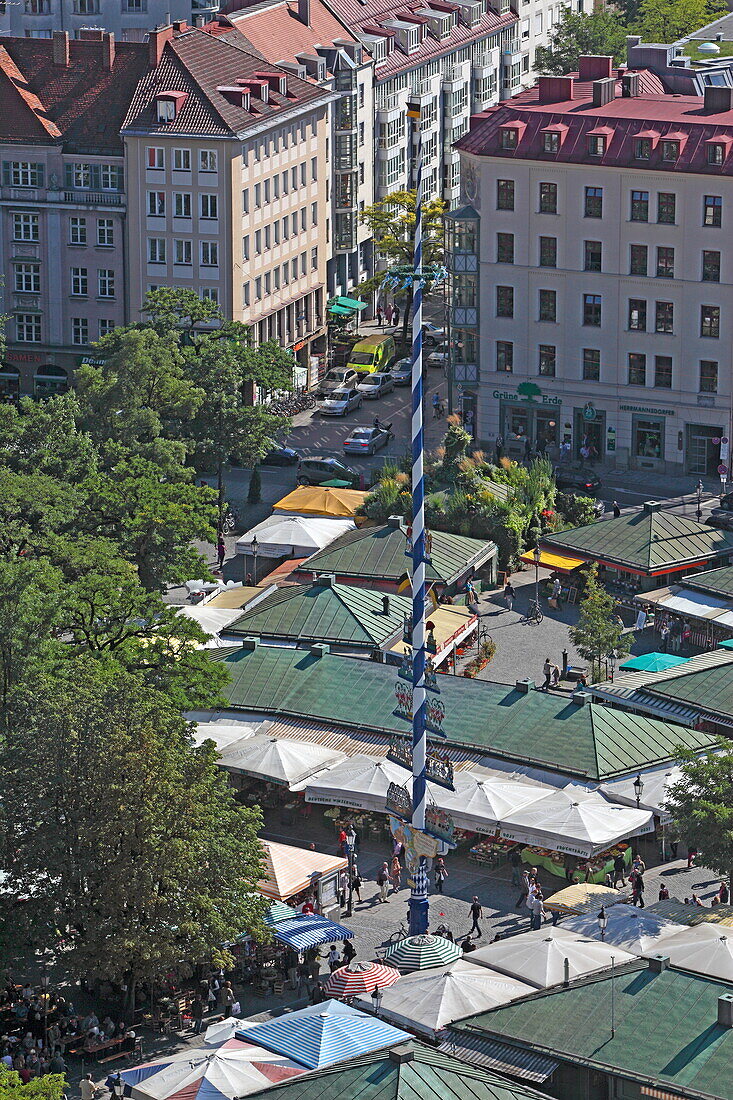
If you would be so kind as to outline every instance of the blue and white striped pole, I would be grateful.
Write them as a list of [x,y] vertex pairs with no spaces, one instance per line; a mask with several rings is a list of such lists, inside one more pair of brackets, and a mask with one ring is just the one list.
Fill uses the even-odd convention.
[[[413,278],[412,352],[412,637],[413,663],[412,796],[413,805],[412,824],[416,830],[425,830],[426,791],[425,586],[425,535],[424,512],[422,337],[422,150],[419,102],[407,102],[407,118],[412,121],[416,167],[416,191]],[[410,935],[422,934],[428,931],[427,875],[423,857],[414,876],[410,900]]]

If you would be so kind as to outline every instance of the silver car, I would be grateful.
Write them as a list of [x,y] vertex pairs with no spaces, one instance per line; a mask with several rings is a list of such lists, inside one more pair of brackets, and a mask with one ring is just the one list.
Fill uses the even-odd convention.
[[408,385],[411,383],[412,369],[412,363],[410,358],[403,358],[393,365],[390,371],[395,385]]
[[333,390],[322,402],[319,410],[321,415],[336,416],[344,416],[353,409],[361,408],[363,398],[361,393],[355,388]]
[[427,355],[427,365],[430,367],[444,367],[447,365],[449,356],[449,347],[447,342],[443,342]]
[[343,444],[344,452],[353,454],[372,455],[380,448],[388,444],[391,432],[387,429],[372,427],[358,427],[353,429]]
[[357,388],[362,395],[368,399],[375,399],[394,391],[394,380],[390,372],[376,372],[369,375],[358,384]]

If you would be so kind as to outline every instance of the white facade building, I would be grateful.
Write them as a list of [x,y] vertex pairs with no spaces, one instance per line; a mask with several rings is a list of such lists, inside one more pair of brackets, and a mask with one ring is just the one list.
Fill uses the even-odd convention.
[[50,39],[55,30],[68,32],[72,38],[80,38],[80,31],[92,28],[113,33],[118,41],[142,42],[147,32],[160,24],[167,23],[171,20],[206,21],[219,10],[218,0],[15,0],[0,4],[0,36],[10,36]]

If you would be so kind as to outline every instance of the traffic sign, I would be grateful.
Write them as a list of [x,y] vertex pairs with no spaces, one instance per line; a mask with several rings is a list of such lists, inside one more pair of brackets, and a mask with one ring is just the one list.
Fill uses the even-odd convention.
[[727,466],[723,464],[722,464],[717,467],[719,475],[727,474],[728,470]]

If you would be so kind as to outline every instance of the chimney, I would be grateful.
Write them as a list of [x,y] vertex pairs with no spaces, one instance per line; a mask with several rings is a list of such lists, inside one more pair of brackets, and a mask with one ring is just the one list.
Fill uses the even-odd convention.
[[570,978],[570,971],[569,958],[565,957],[563,965],[563,986],[569,986]]
[[54,65],[60,67],[68,68],[70,59],[69,33],[65,31],[54,31],[52,41],[52,60]]
[[306,26],[310,28],[310,0],[297,0],[298,19]]
[[390,612],[390,600],[389,595],[382,595],[382,611],[385,616],[389,616]]
[[613,76],[594,80],[592,84],[593,104],[594,107],[602,107],[615,99],[615,88],[616,82]]
[[579,79],[582,81],[592,81],[609,78],[612,74],[613,57],[602,55],[586,55],[579,58]]
[[670,958],[660,953],[649,957],[649,970],[654,973],[660,973],[668,968],[670,963]]
[[389,1060],[394,1063],[398,1064],[402,1064],[410,1062],[414,1060],[414,1050],[411,1043],[404,1043],[392,1048],[389,1052]]
[[639,96],[640,88],[640,77],[638,72],[625,72],[622,77],[622,98],[633,98]]
[[733,91],[730,87],[712,86],[706,85],[704,89],[704,111],[707,113],[723,113],[731,110],[731,94]]
[[103,68],[107,71],[112,71],[115,58],[115,45],[114,34],[111,32],[105,32],[102,42],[102,62]]
[[538,81],[539,99],[540,104],[563,102],[573,99],[573,88],[574,82],[572,77],[540,76]]
[[515,684],[515,690],[520,693],[527,694],[535,689],[535,683],[532,679],[526,678],[527,679],[517,680]]
[[650,514],[661,511],[661,503],[656,501],[646,501],[643,505],[643,514]]
[[319,659],[330,652],[330,647],[328,644],[321,643],[310,646],[310,654]]
[[319,586],[333,588],[336,581],[335,574],[321,574],[315,579],[315,583],[319,585]]
[[571,694],[571,699],[574,704],[578,706],[584,706],[592,701],[592,697],[590,693],[576,690]]
[[387,525],[393,528],[401,529],[403,521],[401,516],[396,515],[388,516]]
[[718,1008],[717,1017],[717,1021],[718,1025],[729,1029],[733,1027],[733,994],[728,993],[720,996],[717,1003]]
[[186,19],[183,20],[178,20],[173,22],[173,29],[176,34],[185,33],[188,29]]
[[157,68],[160,64],[165,46],[173,37],[173,29],[172,25],[169,25],[149,31],[148,46],[149,63],[151,67]]

